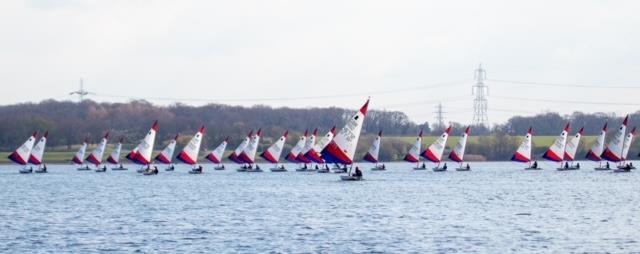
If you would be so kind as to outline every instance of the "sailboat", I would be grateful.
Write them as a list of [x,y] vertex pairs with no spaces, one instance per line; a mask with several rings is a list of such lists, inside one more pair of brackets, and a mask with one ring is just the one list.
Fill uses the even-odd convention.
[[306,140],[308,136],[308,130],[305,130],[304,135],[300,136],[298,141],[285,158],[288,161],[295,163],[300,163],[297,159],[298,155],[302,152],[306,143]]
[[382,134],[382,130],[380,130],[378,134],[374,139],[368,151],[363,158],[364,160],[369,162],[374,163],[374,167],[370,170],[377,171],[381,171],[386,170],[386,166],[383,164],[379,164],[379,159],[378,159]]
[[296,158],[298,162],[299,162],[303,163],[303,167],[295,170],[298,171],[316,171],[310,166],[312,165],[306,165],[312,163],[312,161],[305,156],[310,150],[312,150],[316,142],[315,141],[317,133],[317,127],[313,132],[306,140],[305,144],[303,148]]
[[368,110],[369,100],[364,104],[360,109],[346,124],[329,144],[323,149],[321,153],[324,159],[328,163],[334,163],[338,164],[351,165],[347,175],[341,175],[340,179],[344,181],[357,181],[362,180],[362,172],[357,166],[354,173],[352,175],[353,164],[353,160],[359,138],[361,132],[364,119]]
[[525,163],[529,163],[529,166],[524,170],[541,170],[542,168],[538,166],[537,161],[531,162],[532,140],[533,131],[532,127],[529,127],[528,131],[519,147],[511,159],[513,161],[521,162]]
[[631,144],[636,133],[636,129],[635,127],[626,135],[622,153],[622,159],[619,165],[617,165],[617,170],[613,171],[616,172],[628,172],[632,169],[635,169],[635,165],[634,167],[632,163],[623,163],[626,162],[627,157]]
[[313,146],[310,150],[306,152],[304,156],[311,161],[319,164],[324,164],[322,168],[318,168],[318,165],[316,164],[315,170],[319,173],[330,173],[330,170],[328,166],[325,162],[320,153],[333,139],[335,135],[336,131],[335,125],[317,142]]
[[89,165],[84,165],[84,158],[88,144],[88,138],[85,138],[82,145],[81,146],[72,159],[72,160],[77,166],[77,170],[79,171],[83,171],[90,170],[88,166]]
[[601,156],[603,159],[612,162],[621,162],[623,159],[623,153],[626,134],[626,130],[628,122],[628,114],[624,120],[622,124],[618,129],[618,131],[609,142],[603,152]]
[[158,121],[155,121],[145,137],[137,147],[129,153],[126,157],[131,160],[135,163],[143,166],[144,169],[142,171],[143,175],[155,175],[159,173],[156,166],[152,167],[152,162],[153,162],[151,157],[153,150],[156,135],[159,128]]
[[222,158],[226,149],[228,143],[229,137],[228,137],[224,140],[211,152],[209,154],[206,158],[213,163],[217,164],[219,165],[213,168],[216,170],[224,170],[225,168],[224,164],[222,164]]
[[46,164],[43,164],[43,157],[46,146],[46,142],[48,137],[48,132],[45,132],[44,134],[36,144],[33,148],[29,157],[29,163],[34,164],[32,165],[36,165],[39,167],[33,172],[38,173],[47,173],[47,168]]
[[552,144],[543,155],[542,157],[548,160],[561,163],[557,170],[567,170],[563,166],[564,157],[564,153],[566,145],[568,132],[570,131],[570,123],[567,123],[560,135],[556,138]]
[[451,131],[451,126],[449,126],[437,140],[429,146],[427,150],[422,153],[421,156],[437,164],[433,169],[433,171],[438,172],[442,172],[447,170],[446,162],[443,167],[440,167],[440,163],[442,158],[448,137]]
[[24,166],[24,168],[18,171],[21,173],[32,173],[33,171],[32,167],[27,168],[27,166],[32,150],[34,146],[37,135],[37,132],[34,132],[21,146],[8,156],[9,159],[15,163],[19,164]]
[[99,144],[86,159],[88,161],[92,163],[96,166],[95,172],[105,172],[106,170],[106,166],[101,167],[104,153],[108,139],[109,136],[109,132],[107,132]]
[[[250,140],[253,135],[253,130],[251,130],[248,134],[233,152],[229,156],[228,158],[232,161],[238,164],[244,164],[244,163],[239,157],[241,153],[242,153],[249,143]],[[238,172],[242,172],[246,171],[247,167],[247,166],[243,165],[241,168],[237,169]]]
[[203,125],[178,155],[176,158],[184,163],[192,166],[192,170],[188,172],[191,174],[203,174],[203,167],[197,163],[199,153],[202,140],[206,130]]
[[405,154],[404,160],[408,162],[414,163],[418,163],[414,169],[415,170],[425,170],[427,166],[423,163],[420,167],[420,157],[421,147],[422,141],[423,131],[421,130],[418,135],[415,142],[406,155]]
[[278,168],[278,163],[285,143],[288,135],[288,131],[285,131],[283,135],[275,142],[259,155],[264,159],[274,164],[274,167],[270,169],[273,172],[284,172],[288,170],[282,164]]
[[602,159],[601,156],[604,150],[606,131],[607,133],[607,123],[605,123],[603,128],[602,129],[600,134],[591,148],[588,152],[586,156],[586,158],[592,161],[599,162],[599,166],[593,169],[598,170],[608,170],[611,168],[609,167],[603,167],[602,163]]
[[118,167],[113,167],[112,170],[128,170],[128,169],[123,167],[122,163],[120,161],[120,156],[123,140],[123,138],[121,138],[115,148],[107,159],[107,162],[114,165],[118,165]]
[[255,162],[255,157],[259,143],[261,135],[262,133],[260,128],[251,138],[249,142],[245,148],[242,152],[238,157],[243,162],[248,164],[248,169],[247,167],[246,172],[262,172],[262,169],[256,164],[254,169],[253,165]]
[[179,134],[176,134],[176,135],[167,145],[154,159],[159,163],[169,165],[165,170],[166,171],[172,171],[175,169],[175,165],[174,165],[172,160],[175,149],[177,142],[178,137],[179,139]]
[[[576,153],[580,143],[580,140],[584,130],[583,126],[576,134],[567,141],[564,154],[565,165],[564,169],[567,170],[576,170],[580,169],[580,164],[578,163],[574,165],[573,163],[575,158]],[[571,164],[567,163],[571,161]]]
[[458,141],[457,145],[455,147],[450,153],[448,157],[451,160],[459,163],[459,167],[455,169],[458,171],[469,171],[470,167],[468,163],[466,167],[463,167],[464,157],[466,145],[468,137],[470,134],[470,126],[468,126],[463,133]]

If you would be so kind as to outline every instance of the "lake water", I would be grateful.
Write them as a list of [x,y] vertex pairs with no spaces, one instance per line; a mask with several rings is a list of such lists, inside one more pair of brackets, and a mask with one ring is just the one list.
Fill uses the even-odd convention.
[[101,173],[78,171],[72,166],[51,164],[49,174],[20,175],[16,166],[0,165],[0,252],[10,253],[59,252],[162,252],[173,253],[196,252],[219,253],[361,253],[365,252],[418,253],[599,252],[640,252],[640,170],[627,173],[597,172],[590,168],[594,165],[583,161],[583,170],[559,172],[551,169],[555,164],[540,163],[547,170],[537,171],[524,171],[519,163],[472,163],[473,170],[469,172],[412,171],[409,163],[390,163],[386,172],[371,172],[366,164],[365,182],[340,182],[337,174],[327,174],[292,172],[282,173],[240,173],[233,170],[213,171],[208,164],[203,175],[187,175],[188,166],[179,166],[174,173],[161,171],[158,176],[143,176],[132,170]]

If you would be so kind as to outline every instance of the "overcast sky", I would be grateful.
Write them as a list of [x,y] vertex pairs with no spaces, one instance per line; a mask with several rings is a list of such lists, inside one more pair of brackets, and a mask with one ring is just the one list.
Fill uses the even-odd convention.
[[[501,122],[513,115],[529,115],[545,111],[568,113],[574,111],[626,113],[640,109],[640,14],[640,1],[344,1],[250,1],[56,0],[9,0],[0,2],[0,82],[2,89],[0,104],[40,101],[44,99],[77,100],[67,94],[79,87],[79,78],[84,78],[86,88],[97,94],[89,98],[99,101],[126,101],[130,98],[146,98],[155,103],[167,105],[176,102],[199,105],[214,101],[237,105],[261,104],[292,107],[331,106],[358,108],[368,95],[372,96],[371,109],[403,110],[415,121],[434,121],[435,104],[442,101],[448,121],[470,122],[472,118],[472,98],[473,72],[481,62],[487,71],[489,91],[489,122]],[[539,83],[543,85],[502,82],[498,80]]]

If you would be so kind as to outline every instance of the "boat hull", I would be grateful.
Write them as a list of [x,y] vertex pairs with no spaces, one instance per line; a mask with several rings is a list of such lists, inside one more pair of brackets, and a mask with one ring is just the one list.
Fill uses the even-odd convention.
[[271,168],[270,171],[273,172],[287,172],[287,169],[279,168]]
[[631,169],[616,169],[612,171],[615,173],[624,173],[631,172]]
[[448,170],[445,168],[440,168],[436,167],[431,169],[435,172],[444,172]]
[[464,167],[462,168],[456,168],[456,171],[469,171],[472,169]]
[[611,168],[596,167],[595,169],[594,167],[594,170],[599,171],[604,171],[611,170]]
[[339,178],[343,181],[361,181],[362,179],[362,177],[360,176],[356,176],[344,175]]
[[19,173],[24,174],[29,174],[33,172],[33,169],[31,168],[27,168],[29,169],[21,169],[20,168]]
[[111,171],[119,171],[128,170],[128,168],[122,167],[116,167],[111,169],[113,170]]
[[322,170],[317,170],[317,173],[328,173],[332,172],[328,169],[320,169]]
[[81,167],[76,169],[79,171],[87,171],[91,170],[87,167]]
[[544,168],[539,167],[535,168],[527,167],[529,168],[524,168],[524,170],[541,170]]

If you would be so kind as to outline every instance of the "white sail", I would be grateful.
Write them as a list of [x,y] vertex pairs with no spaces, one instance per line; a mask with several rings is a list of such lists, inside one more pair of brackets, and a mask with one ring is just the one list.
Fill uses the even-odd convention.
[[379,161],[378,157],[379,155],[380,146],[382,135],[382,131],[379,131],[378,135],[376,136],[372,142],[371,146],[368,151],[365,155],[363,159],[370,162],[374,163],[378,163]]
[[205,133],[205,128],[203,125],[196,133],[189,142],[183,149],[181,153],[176,158],[185,163],[191,165],[197,164],[198,157],[202,140]]
[[112,164],[119,164],[120,161],[119,161],[122,145],[123,141],[122,137],[119,142],[117,144],[115,148],[107,159],[108,162]]
[[177,134],[167,145],[160,153],[156,155],[155,160],[163,164],[171,164],[172,162],[173,155],[175,151],[175,149],[177,142],[178,137],[179,139],[179,134]]
[[44,150],[45,152],[46,143],[48,136],[48,132],[45,132],[45,133],[36,144],[33,148],[29,157],[29,163],[36,165],[38,165],[42,164],[43,160]]
[[285,143],[288,135],[288,131],[284,131],[286,132],[275,142],[263,152],[260,156],[269,162],[277,164],[278,163]]
[[570,125],[568,122],[565,127],[561,133],[555,140],[554,142],[545,153],[543,156],[545,159],[557,162],[563,161],[564,155],[567,139],[568,132],[570,131]]
[[404,160],[410,162],[415,162],[415,163],[419,162],[421,149],[423,131],[421,130],[417,137],[415,142],[414,145],[410,148],[409,152],[405,155]]
[[261,134],[261,130],[259,129],[256,134],[252,136],[249,142],[245,148],[242,152],[239,157],[239,159],[246,163],[251,164],[255,163],[255,157],[259,143],[260,138]]
[[586,156],[587,159],[594,161],[600,161],[602,160],[601,156],[604,150],[605,138],[607,130],[607,124],[606,122],[600,134],[597,138],[596,141],[588,152]]
[[571,138],[567,141],[564,154],[564,160],[569,161],[574,161],[577,150],[579,146],[580,140],[584,130],[584,126]]
[[291,162],[298,162],[297,158],[298,156],[302,151],[306,143],[306,139],[308,135],[308,130],[305,130],[305,132],[303,136],[301,136],[295,146],[291,149],[290,153],[286,156],[286,160],[290,161]]
[[156,134],[159,128],[158,122],[156,120],[151,128],[139,145],[132,151],[127,156],[127,158],[138,164],[147,165],[151,164],[151,156],[153,151],[155,140]]
[[622,156],[624,144],[624,140],[626,135],[626,131],[628,120],[628,116],[626,116],[624,120],[622,125],[619,127],[618,131],[609,142],[602,155],[602,158],[608,161],[617,162],[622,161]]
[[10,159],[14,162],[21,165],[26,165],[28,161],[34,145],[36,140],[37,132],[34,132],[23,144],[10,155],[7,157]]
[[530,127],[522,142],[518,148],[516,152],[510,160],[522,162],[527,162],[531,161],[531,157],[532,139],[533,129]]
[[84,158],[87,146],[88,146],[88,140],[89,139],[85,138],[84,142],[74,156],[72,160],[75,163],[80,165],[84,163]]
[[329,144],[323,149],[322,154],[325,161],[329,163],[352,164],[357,145],[361,131],[364,119],[368,110],[369,100],[360,108],[360,109],[346,124]]
[[227,138],[217,146],[207,157],[207,159],[214,163],[218,164],[222,162],[222,159],[228,143],[228,138]]
[[324,161],[321,156],[321,152],[333,139],[335,135],[335,130],[336,132],[335,126],[334,126],[313,146],[313,148],[306,152],[305,155],[306,158],[317,163],[324,163]]
[[451,130],[451,127],[449,126],[440,137],[429,146],[427,150],[424,151],[421,155],[427,159],[433,162],[439,163],[441,161],[444,150],[445,149],[447,140]]
[[625,140],[622,153],[622,160],[626,160],[629,152],[630,147],[632,143],[634,137],[636,133],[636,128],[634,127],[631,132],[629,132],[625,138]]
[[109,133],[107,132],[99,144],[86,159],[88,161],[92,163],[97,166],[101,164],[102,164],[103,157],[106,146],[108,139]]
[[312,150],[315,145],[316,141],[317,132],[317,128],[316,128],[311,135],[307,138],[304,146],[300,153],[298,154],[297,159],[299,162],[306,163],[311,163],[312,161],[306,157],[305,156],[308,152]]
[[467,141],[468,137],[470,133],[470,126],[468,126],[463,133],[458,141],[458,142],[454,149],[450,152],[449,157],[452,161],[459,162],[463,162],[464,155]]
[[240,156],[245,149],[248,145],[252,136],[253,136],[253,131],[252,129],[249,133],[243,140],[229,157],[229,159],[239,164],[244,163],[244,161],[240,159]]

